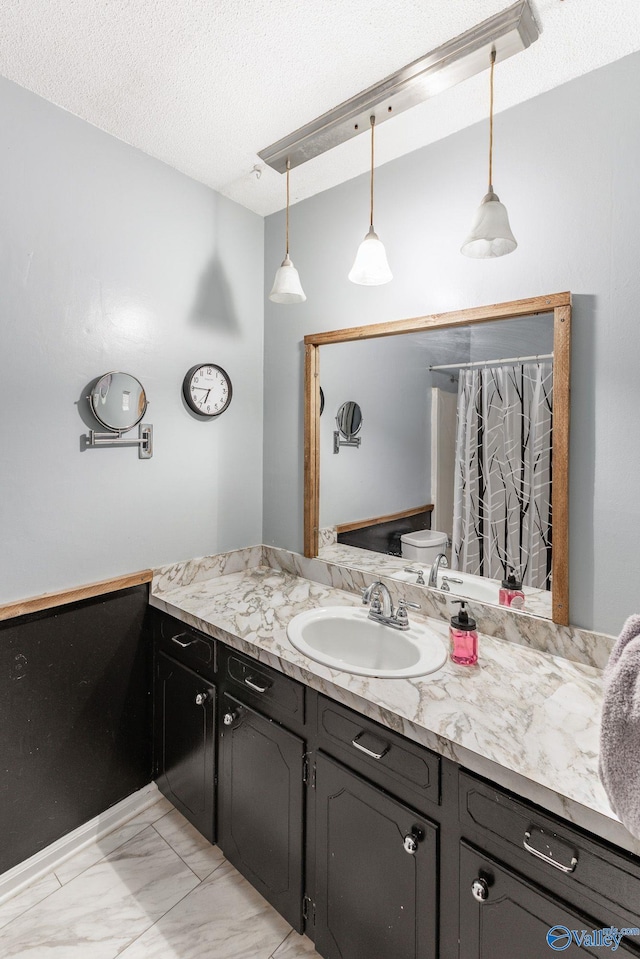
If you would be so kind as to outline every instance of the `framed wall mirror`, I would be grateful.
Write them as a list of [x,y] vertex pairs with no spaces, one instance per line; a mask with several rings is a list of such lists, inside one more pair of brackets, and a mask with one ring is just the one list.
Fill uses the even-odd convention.
[[[304,553],[419,585],[428,581],[435,557],[439,557],[432,587],[477,601],[507,605],[502,582],[509,580],[514,594],[522,593],[524,611],[568,624],[568,463],[571,294],[561,293],[446,313],[305,336],[305,414]],[[331,424],[320,424],[320,361],[326,402],[344,396],[345,385],[357,389],[368,410],[367,446],[354,457],[331,456]],[[515,594],[512,609],[522,605]]]

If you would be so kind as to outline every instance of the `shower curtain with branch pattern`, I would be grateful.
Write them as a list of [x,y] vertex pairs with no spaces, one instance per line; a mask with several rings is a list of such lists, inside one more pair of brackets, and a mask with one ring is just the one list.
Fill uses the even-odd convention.
[[458,398],[453,530],[452,567],[458,570],[501,580],[513,568],[524,584],[536,588],[551,589],[551,582],[552,360],[520,364],[460,370]]

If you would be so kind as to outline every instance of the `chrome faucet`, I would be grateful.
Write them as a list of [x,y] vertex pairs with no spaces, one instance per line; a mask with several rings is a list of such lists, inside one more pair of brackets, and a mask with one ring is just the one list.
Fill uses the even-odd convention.
[[430,571],[427,585],[430,587],[437,588],[437,578],[440,567],[448,568],[448,562],[444,553],[439,553],[435,558]]
[[381,581],[376,581],[362,591],[362,601],[364,605],[371,604],[368,618],[397,629],[407,630],[409,626],[407,611],[408,607],[416,609],[420,608],[418,604],[408,602],[403,599],[399,600],[397,609],[394,609],[390,593],[387,587]]
[[388,620],[393,614],[393,605],[388,588],[381,581],[376,581],[363,591],[363,605],[371,603],[370,615],[372,619],[372,613],[380,614]]

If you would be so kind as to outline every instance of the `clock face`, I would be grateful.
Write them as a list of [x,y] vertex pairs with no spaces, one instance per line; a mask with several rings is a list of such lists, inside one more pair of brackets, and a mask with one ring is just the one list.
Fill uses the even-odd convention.
[[183,392],[186,402],[193,411],[201,416],[210,417],[218,416],[227,409],[232,397],[232,386],[228,374],[220,367],[214,364],[205,364],[196,366],[189,370],[183,382]]

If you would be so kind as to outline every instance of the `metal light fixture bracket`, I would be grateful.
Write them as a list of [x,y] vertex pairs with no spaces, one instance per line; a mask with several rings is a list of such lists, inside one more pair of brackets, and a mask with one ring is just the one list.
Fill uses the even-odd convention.
[[292,169],[369,129],[370,115],[375,114],[377,125],[486,69],[492,48],[496,51],[498,60],[502,61],[524,50],[537,40],[540,34],[528,0],[519,0],[511,6],[411,63],[261,151],[257,154],[267,164],[280,173],[286,172],[288,161]]

